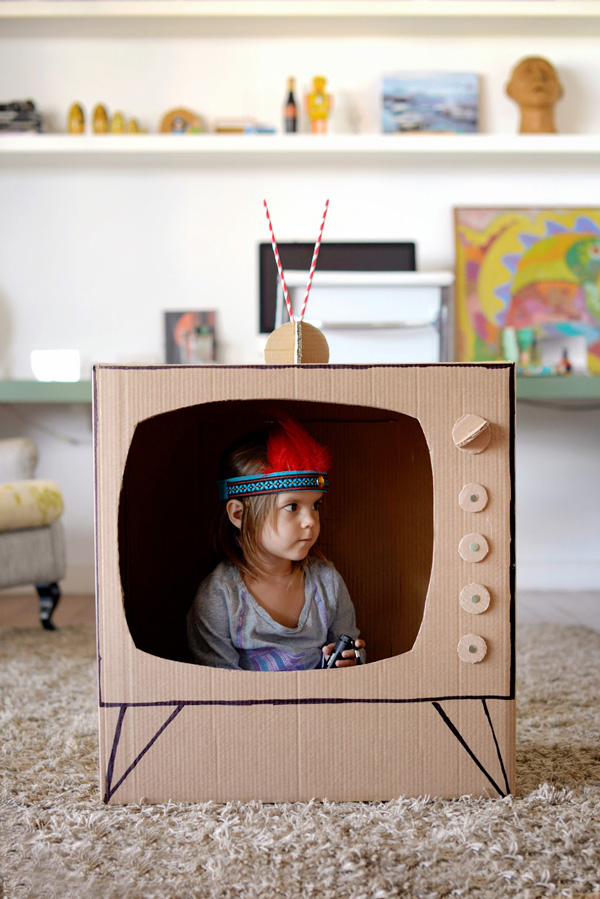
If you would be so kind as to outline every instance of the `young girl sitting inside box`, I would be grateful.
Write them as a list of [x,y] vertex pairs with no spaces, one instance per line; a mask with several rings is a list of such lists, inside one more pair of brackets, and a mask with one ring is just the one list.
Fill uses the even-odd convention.
[[364,641],[358,638],[354,608],[345,584],[331,563],[312,550],[320,534],[319,509],[328,488],[330,453],[316,442],[296,420],[282,416],[270,429],[239,439],[221,459],[219,477],[220,508],[215,527],[215,543],[221,562],[200,586],[187,618],[188,642],[194,661],[201,665],[239,670],[280,671],[316,669],[333,652],[336,640],[344,633],[353,639],[361,658],[351,649],[344,650],[335,667],[348,667],[364,661]]

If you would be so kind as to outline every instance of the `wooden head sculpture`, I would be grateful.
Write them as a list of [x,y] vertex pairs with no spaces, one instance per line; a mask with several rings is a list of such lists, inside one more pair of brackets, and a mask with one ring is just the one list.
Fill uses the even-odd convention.
[[326,202],[319,233],[315,246],[309,274],[307,287],[299,318],[295,318],[288,291],[267,205],[265,199],[264,203],[275,260],[290,320],[275,330],[270,336],[265,347],[264,355],[266,364],[295,364],[308,363],[321,364],[329,362],[329,349],[326,339],[320,330],[304,321],[304,317],[318,256],[329,200]]
[[553,65],[546,59],[539,57],[528,57],[521,60],[515,67],[506,88],[507,95],[518,103],[521,112],[520,133],[556,133],[554,122],[554,105],[563,96],[563,89]]

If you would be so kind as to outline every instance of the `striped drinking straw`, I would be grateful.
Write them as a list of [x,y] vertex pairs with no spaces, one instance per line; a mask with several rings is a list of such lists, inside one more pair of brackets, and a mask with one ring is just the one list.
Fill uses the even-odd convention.
[[303,302],[300,315],[300,321],[303,321],[315,270],[320,248],[321,240],[329,203],[329,199],[327,199],[318,236],[315,247],[311,264],[306,292]]
[[266,200],[263,201],[271,237],[272,246],[279,276],[289,316],[291,322],[294,322],[294,317],[290,299],[281,263],[278,249],[274,234],[270,216]]

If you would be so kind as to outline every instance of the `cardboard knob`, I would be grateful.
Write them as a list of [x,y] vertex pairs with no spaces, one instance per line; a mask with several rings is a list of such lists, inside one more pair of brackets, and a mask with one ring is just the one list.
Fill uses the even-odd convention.
[[458,655],[463,662],[473,664],[482,661],[487,652],[487,645],[484,639],[478,635],[468,634],[461,638],[457,648]]
[[464,560],[468,562],[481,562],[487,555],[489,551],[489,545],[485,537],[478,533],[472,533],[464,536],[459,543],[459,553]]
[[486,507],[488,500],[488,494],[485,488],[479,484],[471,483],[464,486],[459,495],[459,504],[463,510],[470,512],[480,512]]
[[478,415],[472,414],[465,414],[456,421],[452,431],[452,436],[455,446],[459,449],[466,452],[476,454],[481,452],[486,449],[491,439],[491,429],[488,421]]
[[286,323],[275,330],[268,338],[264,353],[265,363],[270,365],[275,364],[325,364],[329,361],[329,348],[325,337],[319,329],[303,321],[295,321]]
[[486,611],[490,604],[490,594],[486,587],[477,583],[472,583],[465,586],[461,591],[459,596],[461,608],[469,614],[480,614]]

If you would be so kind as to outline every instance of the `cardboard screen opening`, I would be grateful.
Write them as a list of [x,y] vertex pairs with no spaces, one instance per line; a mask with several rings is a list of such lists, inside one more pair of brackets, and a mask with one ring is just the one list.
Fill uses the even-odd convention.
[[[299,419],[333,454],[329,491],[324,503],[319,547],[345,579],[355,606],[358,625],[367,644],[369,661],[377,661],[411,650],[423,618],[433,556],[433,483],[430,457],[424,431],[415,417],[374,407],[287,400],[276,405]],[[232,440],[272,420],[272,410],[265,399],[206,403],[174,410],[137,423],[125,465],[119,505],[118,540],[120,574],[126,621],[136,648],[158,657],[184,662],[189,661],[184,620],[199,584],[215,565],[210,532],[218,501],[216,484],[218,459]]]

